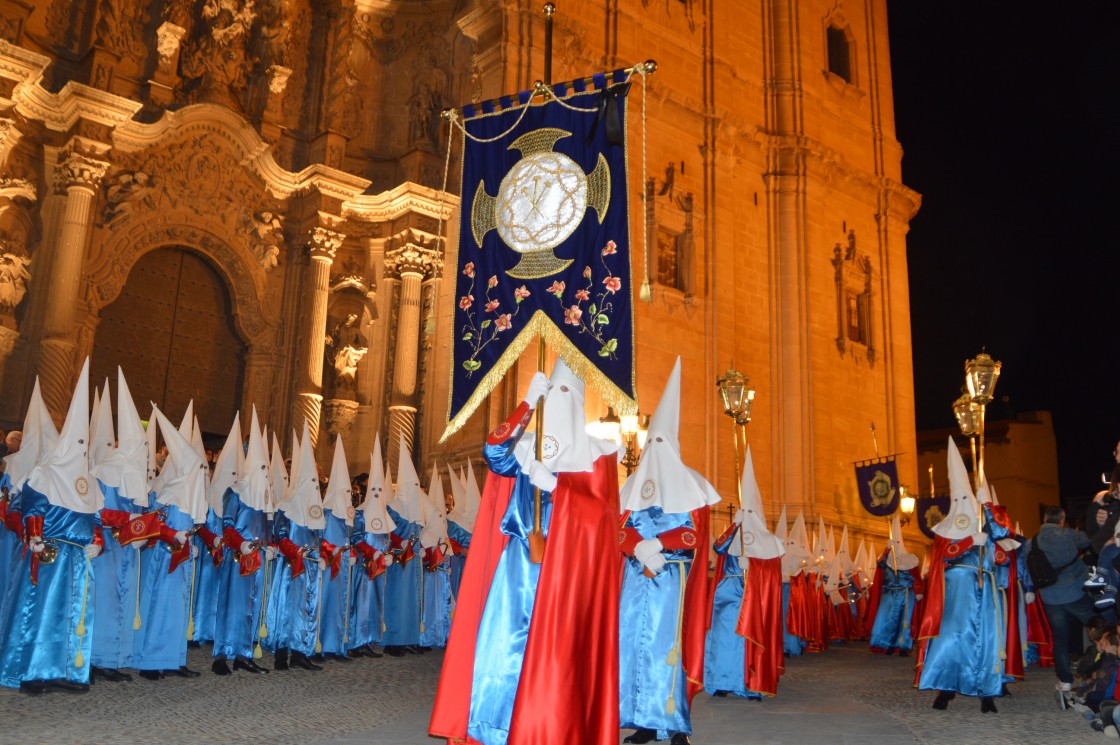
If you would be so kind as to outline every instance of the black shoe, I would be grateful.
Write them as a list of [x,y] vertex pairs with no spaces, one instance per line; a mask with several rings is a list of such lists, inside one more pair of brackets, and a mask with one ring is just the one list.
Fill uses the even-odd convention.
[[30,695],[41,695],[49,692],[50,688],[44,680],[32,680],[30,681],[24,681],[20,683],[20,692]]
[[1090,722],[1090,727],[1095,731],[1104,733],[1105,726],[1102,720],[1098,719],[1095,719]]
[[289,670],[289,657],[287,649],[278,649],[275,654],[274,670],[279,671],[284,671]]
[[896,648],[894,647],[890,647],[885,651],[884,655],[886,656],[890,656],[894,654],[896,650]]
[[330,659],[337,662],[349,663],[353,661],[347,655],[332,654],[325,655]]
[[384,653],[394,657],[400,657],[404,656],[405,652],[403,648],[399,646],[385,646],[384,649]]
[[91,665],[90,672],[91,682],[95,679],[101,679],[112,682],[132,682],[132,676],[114,669],[100,667]]
[[200,673],[191,669],[184,665],[177,669],[166,671],[167,673],[186,678],[192,678],[199,677]]
[[292,651],[290,655],[289,663],[291,667],[299,667],[308,670],[323,670],[322,666],[318,665],[313,662],[304,653]]
[[233,666],[233,671],[244,671],[256,674],[268,674],[268,670],[258,665],[252,660],[238,656],[235,660]]
[[196,649],[201,647],[201,642],[193,640],[187,642],[188,648]]
[[994,703],[993,697],[982,697],[980,709],[982,713],[999,713]]
[[671,737],[670,745],[691,745],[690,737],[686,733],[678,732]]
[[365,652],[364,653],[367,657],[374,658],[374,659],[383,657],[383,652],[371,644],[364,647]]
[[639,744],[652,742],[656,740],[657,733],[656,730],[645,728],[639,728],[632,734],[623,740],[624,743],[634,743]]
[[899,650],[898,655],[899,653],[899,657],[908,657],[911,655],[910,654],[909,650]]
[[49,687],[72,693],[85,693],[89,692],[90,687],[88,683],[81,683],[64,679],[54,679],[46,682]]
[[227,661],[222,658],[214,659],[211,669],[214,674],[222,676],[230,675],[232,671],[230,669]]
[[711,694],[715,697],[719,697],[723,698],[729,696],[729,691],[723,690],[718,690]]
[[1001,690],[1001,696],[1011,696],[1012,692],[1011,691],[1006,683],[1003,683]]
[[955,692],[947,691],[940,691],[932,704],[932,708],[939,710],[947,710],[949,703],[956,696]]
[[416,645],[408,645],[404,647],[404,651],[409,654],[422,654],[420,647]]
[[163,679],[163,673],[158,670],[142,670],[138,673],[141,678],[153,681]]

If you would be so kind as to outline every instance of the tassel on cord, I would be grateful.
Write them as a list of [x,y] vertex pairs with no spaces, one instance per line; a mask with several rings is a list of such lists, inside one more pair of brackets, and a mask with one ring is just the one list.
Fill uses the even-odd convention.
[[[353,566],[349,561],[350,557],[347,557],[348,568],[346,582],[344,606],[344,614],[343,618],[344,628],[343,636],[344,652],[348,647],[349,612],[350,610],[350,591]],[[353,552],[353,547],[348,550]]]
[[85,618],[87,605],[89,582],[91,571],[90,558],[88,554],[85,554],[86,571],[83,589],[81,612],[80,618],[76,628],[75,633],[78,638],[78,647],[75,659],[74,666],[77,669],[84,667],[84,657],[81,646],[84,635],[86,630],[85,625]]
[[263,651],[261,645],[261,639],[268,637],[268,632],[265,620],[265,615],[268,597],[269,582],[270,576],[270,563],[265,556],[263,572],[262,595],[260,618],[253,654],[253,659],[259,659],[263,658]]
[[648,222],[650,207],[648,202],[653,196],[647,185],[647,157],[646,88],[647,72],[645,66],[639,65],[634,67],[634,71],[639,74],[642,84],[642,183],[643,197],[643,261],[642,266],[643,278],[639,294],[640,301],[652,302],[652,294],[649,273],[649,226]]
[[420,618],[419,631],[422,635],[427,630],[424,622],[425,594],[425,572],[426,570],[421,559],[420,564]]
[[[683,609],[686,587],[686,569],[684,560],[673,560],[668,563],[677,565],[679,577],[679,591],[676,618],[674,644],[666,657],[666,664],[675,668],[680,662],[680,654],[679,650],[681,644]],[[674,673],[670,678],[670,692],[664,708],[667,715],[673,715],[676,711],[674,692],[676,677]]]
[[142,565],[139,559],[139,544],[133,544],[137,546],[137,573],[136,596],[135,610],[132,628],[135,632],[141,629],[142,621],[140,610],[141,567]]
[[193,602],[197,564],[194,549],[192,545],[191,583],[189,597],[189,617],[186,637],[188,641],[194,640],[194,606]]
[[315,652],[317,655],[322,653],[322,647],[320,635],[321,628],[322,606],[322,594],[324,569],[320,568],[319,573],[319,596],[316,630]]

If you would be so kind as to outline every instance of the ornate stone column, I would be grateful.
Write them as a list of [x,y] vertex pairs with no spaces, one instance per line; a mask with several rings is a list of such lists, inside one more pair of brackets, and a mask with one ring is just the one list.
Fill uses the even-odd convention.
[[306,418],[313,444],[317,441],[322,403],[322,375],[324,360],[330,269],[337,251],[346,236],[322,226],[311,228],[307,243],[310,259],[307,276],[304,309],[307,314],[300,352],[296,399],[294,403],[292,425],[299,433]]
[[51,265],[42,340],[39,349],[38,371],[43,398],[55,422],[61,422],[69,406],[74,368],[73,352],[75,347],[73,336],[76,304],[79,293],[80,275],[91,224],[92,208],[98,187],[108,167],[108,163],[70,151],[62,157],[55,169],[55,190],[64,197]]
[[396,464],[399,453],[400,437],[402,433],[411,453],[414,449],[417,404],[416,400],[421,319],[422,284],[426,276],[438,272],[443,265],[438,250],[407,241],[385,253],[386,272],[399,278],[400,286],[397,317],[397,330],[389,414],[389,429],[386,446],[388,462]]

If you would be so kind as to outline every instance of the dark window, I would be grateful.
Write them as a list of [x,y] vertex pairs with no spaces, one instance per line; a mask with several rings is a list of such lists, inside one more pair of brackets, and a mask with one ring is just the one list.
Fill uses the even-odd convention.
[[830,26],[827,31],[828,61],[829,72],[838,76],[848,83],[852,83],[851,66],[851,57],[849,41],[843,29]]
[[866,305],[864,296],[849,292],[847,296],[846,321],[848,339],[863,344],[867,343],[866,327],[867,321]]

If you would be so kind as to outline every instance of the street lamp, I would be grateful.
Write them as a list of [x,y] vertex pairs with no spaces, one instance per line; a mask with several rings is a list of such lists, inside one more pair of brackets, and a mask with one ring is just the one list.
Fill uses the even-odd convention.
[[978,472],[976,436],[981,426],[980,406],[972,400],[967,392],[963,392],[953,403],[953,410],[962,434],[969,438],[972,460],[972,468],[974,475]]
[[976,488],[980,486],[980,475],[984,470],[984,436],[986,405],[992,400],[995,386],[1001,372],[1001,363],[992,359],[988,354],[983,351],[974,358],[965,362],[966,384],[970,400],[979,407],[979,426],[977,431],[979,442],[978,468],[975,476]]
[[736,476],[740,508],[742,504],[741,481],[742,481],[739,439],[741,433],[745,448],[746,438],[745,425],[750,421],[755,391],[750,385],[749,377],[734,368],[733,361],[731,367],[718,378],[716,384],[725,409],[724,413],[732,419],[735,426],[734,432]]
[[640,455],[644,447],[649,423],[649,414],[644,417],[639,413],[622,415],[619,425],[622,439],[626,449],[620,464],[626,468],[627,476],[631,474],[640,461]]
[[910,491],[907,485],[899,485],[900,499],[900,525],[907,525],[910,521],[916,509],[916,500]]

